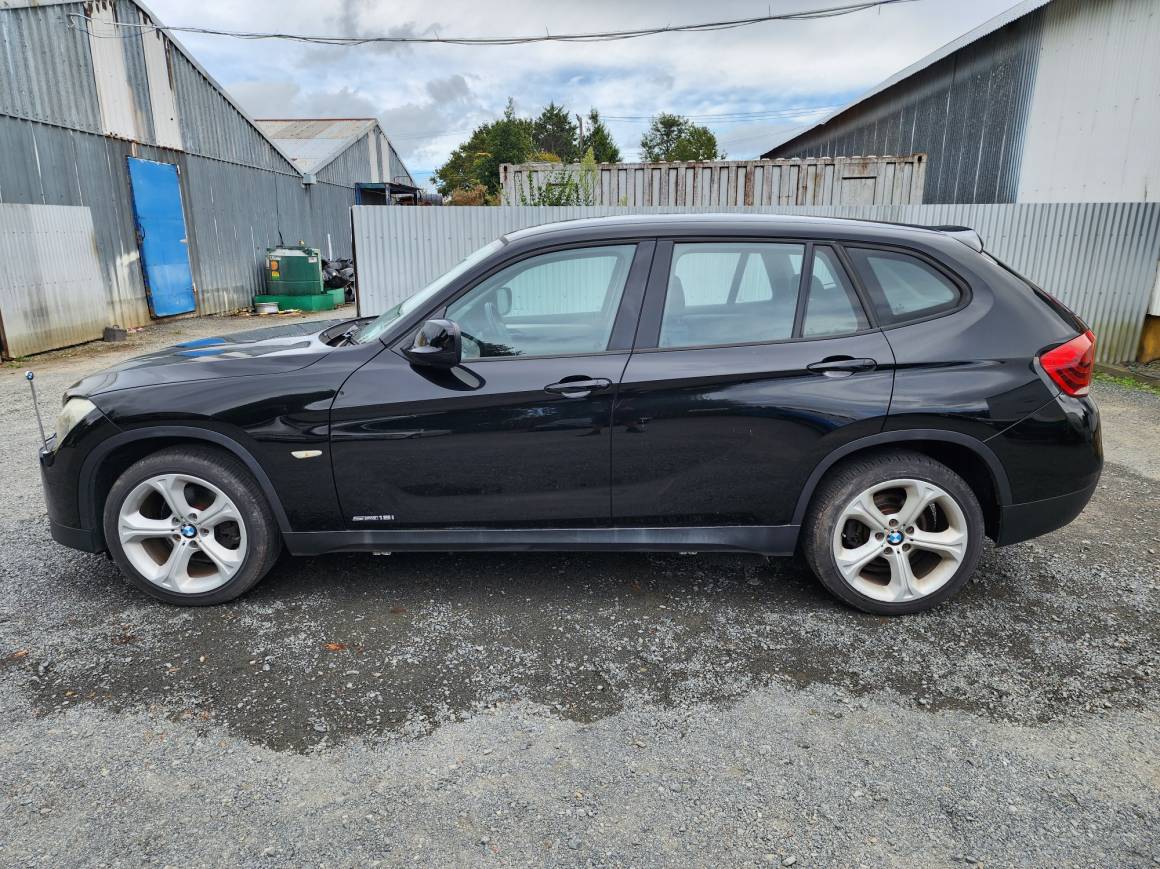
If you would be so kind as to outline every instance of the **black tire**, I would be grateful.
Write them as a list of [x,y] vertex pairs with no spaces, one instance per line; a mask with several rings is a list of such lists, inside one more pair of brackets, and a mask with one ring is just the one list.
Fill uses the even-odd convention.
[[[803,552],[810,567],[825,588],[837,598],[863,611],[880,615],[902,615],[931,609],[957,594],[974,573],[981,550],[985,529],[984,516],[974,492],[962,478],[948,467],[921,453],[900,450],[847,460],[828,473],[814,494],[802,533]],[[926,596],[905,602],[880,601],[863,594],[846,581],[836,563],[832,543],[837,524],[846,506],[862,492],[878,483],[901,478],[908,478],[932,483],[941,488],[957,502],[966,520],[968,537],[963,559],[957,571],[943,586]]]
[[[230,601],[248,592],[269,572],[281,553],[283,544],[277,521],[261,488],[245,466],[234,456],[222,450],[195,444],[164,449],[140,460],[125,471],[111,487],[104,506],[103,527],[109,552],[129,583],[149,595],[164,602],[185,606],[210,606]],[[121,544],[118,529],[118,515],[123,502],[139,484],[152,477],[167,473],[188,473],[215,485],[234,503],[241,515],[247,537],[247,550],[240,568],[226,583],[211,591],[186,594],[163,588],[146,579],[130,562]]]

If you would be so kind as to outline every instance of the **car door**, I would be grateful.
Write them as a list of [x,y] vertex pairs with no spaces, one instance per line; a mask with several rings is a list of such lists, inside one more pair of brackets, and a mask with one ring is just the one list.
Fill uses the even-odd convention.
[[361,528],[564,527],[608,525],[610,514],[610,421],[615,387],[627,363],[654,242],[632,240],[574,246],[533,253],[490,273],[430,316],[442,316],[459,324],[464,344],[463,364],[449,371],[411,366],[393,346],[351,376],[332,408],[333,472],[347,522]]
[[660,241],[638,330],[637,346],[622,378],[614,410],[612,492],[613,521],[626,526],[786,525],[792,523],[795,503],[808,475],[827,453],[849,441],[881,431],[890,401],[894,359],[882,333],[873,327],[837,247],[804,241],[745,240]]

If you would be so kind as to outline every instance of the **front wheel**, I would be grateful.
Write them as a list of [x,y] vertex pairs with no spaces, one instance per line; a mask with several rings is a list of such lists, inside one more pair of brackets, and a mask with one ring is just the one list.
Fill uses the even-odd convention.
[[923,454],[903,451],[847,461],[823,481],[812,502],[805,530],[805,557],[822,584],[837,597],[866,612],[888,615],[912,613],[930,609],[956,594],[968,582],[977,564],[984,534],[984,520],[979,503],[969,485],[951,469]]
[[274,564],[282,548],[279,528],[270,508],[252,474],[232,455],[212,448],[191,446],[165,449],[140,460],[121,475],[110,489],[104,512],[104,533],[111,555],[131,584],[159,600],[182,605],[212,605],[235,599],[258,583]]

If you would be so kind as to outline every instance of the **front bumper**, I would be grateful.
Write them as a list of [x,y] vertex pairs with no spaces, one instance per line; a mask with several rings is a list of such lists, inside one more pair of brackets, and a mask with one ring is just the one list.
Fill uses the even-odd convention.
[[94,411],[73,429],[59,446],[54,435],[39,452],[39,465],[52,538],[61,544],[85,551],[103,551],[105,547],[99,526],[99,516],[81,516],[80,503],[80,482],[85,461],[95,447],[120,430],[99,411]]
[[100,552],[106,550],[103,540],[94,530],[70,527],[50,520],[50,533],[53,540],[65,546],[75,549],[88,552]]
[[68,461],[58,462],[58,454],[53,447],[54,438],[50,438],[48,445],[39,451],[39,462],[43,489],[48,510],[51,536],[55,541],[71,548],[92,552],[100,551],[104,548],[99,536],[93,529],[78,527],[77,492],[75,469],[70,469]]

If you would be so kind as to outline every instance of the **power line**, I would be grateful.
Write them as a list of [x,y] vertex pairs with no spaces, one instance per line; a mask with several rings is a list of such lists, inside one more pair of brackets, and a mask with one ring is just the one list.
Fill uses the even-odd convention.
[[[778,109],[761,110],[749,112],[730,112],[695,114],[677,113],[688,120],[725,123],[759,122],[767,120],[777,120],[836,108],[838,105],[811,105],[809,106],[791,106]],[[656,114],[651,115],[601,115],[602,120],[623,122],[638,121],[651,121]]]
[[[441,44],[465,46],[504,46],[551,42],[583,43],[617,41],[673,33],[698,33],[728,30],[774,21],[800,21],[830,18],[916,0],[866,0],[850,4],[817,9],[700,23],[658,26],[611,31],[556,34],[547,33],[533,36],[465,37],[387,35],[375,36],[310,35],[255,31],[239,31],[193,26],[169,26],[128,22],[112,22],[117,27],[143,31],[221,36],[249,40],[283,40],[337,46],[358,46],[372,44]],[[134,38],[138,33],[123,35],[94,33],[84,26],[80,27],[98,38]],[[82,13],[69,13],[68,17],[89,23],[93,20]]]

